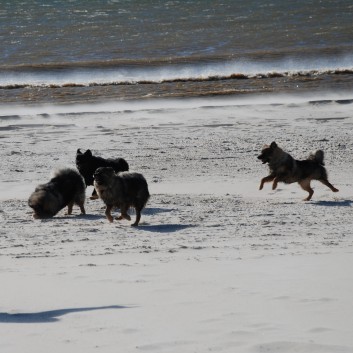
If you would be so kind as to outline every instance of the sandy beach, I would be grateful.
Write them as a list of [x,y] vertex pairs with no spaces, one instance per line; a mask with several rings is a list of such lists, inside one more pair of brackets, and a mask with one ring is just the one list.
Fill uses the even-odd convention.
[[[211,98],[168,100],[152,100],[81,105],[3,106],[0,116],[0,152],[2,165],[0,180],[0,280],[3,285],[0,297],[0,351],[8,353],[41,352],[217,352],[315,352],[322,353],[353,352],[353,307],[351,296],[353,289],[352,207],[353,199],[353,98],[350,92],[340,95],[325,93],[314,96],[288,96],[280,95],[237,98]],[[148,181],[151,197],[142,215],[140,226],[133,229],[128,221],[107,222],[102,200],[88,200],[93,188],[87,187],[86,215],[80,215],[77,207],[70,217],[62,211],[52,219],[34,220],[26,201],[36,185],[48,181],[52,170],[59,167],[75,167],[75,153],[78,148],[91,150],[102,157],[123,157],[130,163],[130,170],[142,173]],[[274,192],[268,183],[262,191],[258,190],[261,178],[267,175],[269,169],[256,158],[264,144],[276,142],[296,159],[303,159],[317,149],[323,149],[330,182],[341,191],[334,193],[320,183],[312,183],[315,192],[311,202],[302,201],[307,195],[297,184],[281,185]]]

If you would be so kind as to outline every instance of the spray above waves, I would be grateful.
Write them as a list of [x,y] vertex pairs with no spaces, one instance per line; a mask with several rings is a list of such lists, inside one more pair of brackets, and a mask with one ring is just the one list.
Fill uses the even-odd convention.
[[0,68],[0,89],[12,89],[30,87],[46,87],[50,88],[71,87],[83,87],[117,85],[152,84],[186,82],[199,82],[206,81],[246,79],[254,78],[258,79],[265,78],[307,76],[353,74],[352,56],[349,56],[334,60],[286,60],[267,62],[241,61],[233,61],[221,63],[196,63],[188,64],[182,63],[166,65],[145,66],[141,64],[135,65],[100,66],[98,62],[94,67],[81,67],[66,65],[59,69],[54,65],[47,65],[43,68],[36,66],[30,67]]

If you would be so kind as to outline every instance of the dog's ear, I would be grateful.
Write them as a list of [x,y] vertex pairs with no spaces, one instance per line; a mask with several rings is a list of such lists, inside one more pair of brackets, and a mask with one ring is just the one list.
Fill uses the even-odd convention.
[[84,154],[86,156],[92,157],[92,153],[91,150],[88,149]]
[[271,149],[275,149],[277,146],[276,142],[273,141],[270,146]]
[[83,153],[79,150],[81,149],[77,149],[77,154],[81,154]]

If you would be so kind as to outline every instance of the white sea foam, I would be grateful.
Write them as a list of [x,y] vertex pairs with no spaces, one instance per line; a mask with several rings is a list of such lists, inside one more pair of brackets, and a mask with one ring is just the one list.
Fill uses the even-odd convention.
[[151,67],[94,68],[89,69],[85,68],[80,69],[74,68],[59,71],[54,70],[32,71],[20,71],[3,73],[0,77],[0,86],[4,87],[14,85],[44,86],[57,85],[86,85],[95,84],[99,85],[108,84],[131,84],[141,82],[152,82],[159,83],[164,81],[185,80],[208,79],[215,77],[231,77],[231,75],[243,75],[247,77],[255,77],[261,75],[267,75],[275,73],[280,74],[292,75],[309,73],[313,72],[322,73],[338,70],[353,70],[353,58],[350,54],[342,57],[313,59],[290,59],[267,62],[262,62],[247,60],[230,61],[222,63],[194,64],[185,64]]

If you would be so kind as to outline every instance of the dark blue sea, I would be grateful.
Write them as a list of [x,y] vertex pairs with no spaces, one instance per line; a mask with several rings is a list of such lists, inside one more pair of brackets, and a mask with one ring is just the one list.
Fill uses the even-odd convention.
[[222,0],[218,1],[202,0],[102,0],[98,1],[76,0],[0,0],[0,103],[65,103],[139,99],[161,97],[183,97],[240,95],[276,93],[298,93],[328,91],[351,91],[353,87],[353,2],[349,0]]

